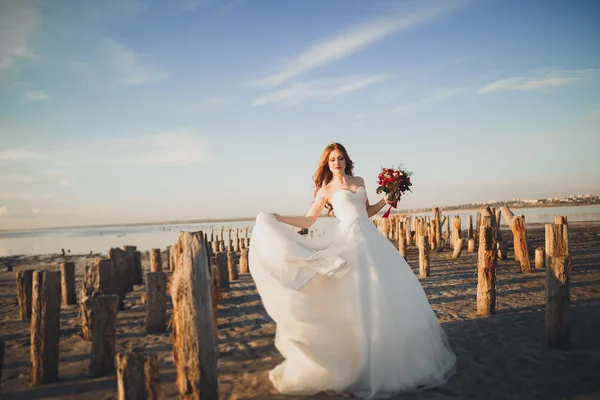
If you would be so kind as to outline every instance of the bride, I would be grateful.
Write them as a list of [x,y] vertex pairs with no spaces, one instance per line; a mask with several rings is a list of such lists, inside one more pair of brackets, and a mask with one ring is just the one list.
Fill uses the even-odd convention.
[[[326,147],[314,177],[316,187],[313,204],[305,217],[289,217],[276,214],[259,213],[253,230],[249,255],[250,271],[267,312],[276,323],[275,345],[285,360],[269,372],[269,379],[280,394],[309,395],[321,392],[350,394],[362,398],[384,398],[399,392],[423,389],[444,384],[455,371],[456,358],[419,282],[412,270],[389,240],[382,235],[369,219],[390,201],[383,199],[371,206],[368,199],[363,178],[353,175],[353,163],[344,147],[336,142]],[[324,207],[338,219],[334,229],[319,237],[309,238],[298,234],[290,227],[309,228],[317,221]]]

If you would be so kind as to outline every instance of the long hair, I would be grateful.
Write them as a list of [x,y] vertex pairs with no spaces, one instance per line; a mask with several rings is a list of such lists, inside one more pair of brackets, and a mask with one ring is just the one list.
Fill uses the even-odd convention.
[[[317,196],[316,195],[320,189],[331,181],[333,177],[333,174],[329,168],[328,163],[330,153],[335,150],[339,150],[343,154],[345,161],[345,169],[344,171],[346,175],[353,176],[354,163],[350,158],[344,146],[339,143],[331,143],[323,151],[318,167],[313,176],[315,187],[313,198]],[[333,216],[333,207],[328,200],[325,206],[328,211],[328,216]]]

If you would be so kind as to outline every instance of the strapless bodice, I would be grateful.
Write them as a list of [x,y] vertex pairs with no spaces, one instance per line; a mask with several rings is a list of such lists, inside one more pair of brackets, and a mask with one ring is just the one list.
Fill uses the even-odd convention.
[[336,218],[345,223],[360,219],[368,219],[366,208],[367,193],[365,187],[360,187],[355,193],[348,189],[338,189],[332,196],[331,201]]

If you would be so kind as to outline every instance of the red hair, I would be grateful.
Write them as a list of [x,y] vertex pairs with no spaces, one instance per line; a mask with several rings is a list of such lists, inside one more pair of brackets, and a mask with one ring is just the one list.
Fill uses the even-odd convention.
[[[333,174],[329,168],[328,161],[330,153],[335,150],[339,150],[345,158],[345,169],[344,171],[346,175],[353,176],[354,163],[350,158],[344,146],[339,143],[331,143],[323,151],[318,167],[313,176],[313,178],[315,185],[314,198],[320,189],[331,181],[333,177]],[[329,216],[333,216],[333,207],[328,200],[325,205],[328,211]]]

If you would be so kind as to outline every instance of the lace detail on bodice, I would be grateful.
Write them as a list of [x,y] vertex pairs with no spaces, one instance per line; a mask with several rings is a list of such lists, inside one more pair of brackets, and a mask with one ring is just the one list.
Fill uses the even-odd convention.
[[334,208],[335,216],[342,222],[349,222],[363,218],[368,219],[368,215],[366,209],[366,190],[364,187],[360,187],[355,193],[348,189],[339,189],[332,195],[331,202]]

